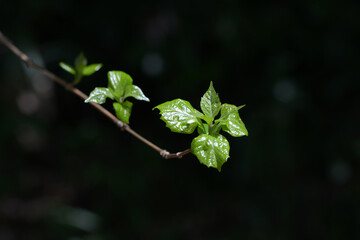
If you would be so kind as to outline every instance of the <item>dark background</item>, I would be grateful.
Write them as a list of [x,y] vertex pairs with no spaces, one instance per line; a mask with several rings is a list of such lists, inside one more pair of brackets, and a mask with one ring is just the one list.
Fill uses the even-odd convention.
[[[249,137],[235,138],[225,134],[231,145],[230,158],[220,173],[203,165],[191,154],[181,159],[164,160],[158,153],[119,129],[103,116],[81,100],[35,71],[27,69],[8,49],[0,45],[0,240],[25,239],[111,240],[117,239],[360,239],[360,179],[358,174],[360,153],[359,68],[360,3],[341,1],[307,1],[283,3],[227,0],[216,3],[205,1],[71,1],[5,1],[0,4],[0,30],[36,62],[69,81],[72,77],[58,67],[60,61],[71,62],[83,50],[90,63],[101,62],[105,66],[93,76],[84,79],[79,88],[88,94],[95,86],[107,86],[106,72],[110,70],[123,70],[132,76],[135,84],[141,87],[152,102],[135,102],[130,122],[133,129],[160,146],[174,153],[188,148],[194,135],[183,135],[170,132],[152,108],[160,103],[177,98],[189,100],[199,110],[199,100],[212,81],[223,103],[248,104],[239,112],[249,132]],[[105,107],[111,110],[111,104],[106,102]]]

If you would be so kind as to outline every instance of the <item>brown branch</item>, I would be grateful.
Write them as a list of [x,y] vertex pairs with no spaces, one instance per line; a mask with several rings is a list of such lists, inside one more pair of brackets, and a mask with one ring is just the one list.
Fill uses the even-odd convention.
[[[24,53],[20,50],[0,31],[0,41],[18,57],[29,67],[37,70],[66,89],[66,90],[71,92],[80,98],[85,100],[89,97],[81,91],[54,74],[46,69],[38,65],[34,62]],[[162,157],[166,159],[175,158],[180,158],[185,155],[191,152],[190,148],[185,150],[181,152],[174,153],[170,153],[164,149],[159,147],[143,137],[132,129],[131,129],[129,125],[121,121],[115,116],[99,104],[90,101],[90,105],[91,105],[108,118],[114,123],[122,130],[127,132],[156,151],[159,152]]]

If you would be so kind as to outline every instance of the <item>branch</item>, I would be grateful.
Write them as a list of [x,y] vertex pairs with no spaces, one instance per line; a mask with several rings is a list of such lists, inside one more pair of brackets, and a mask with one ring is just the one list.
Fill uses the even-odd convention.
[[[81,91],[54,74],[46,69],[38,65],[34,62],[24,53],[20,50],[0,31],[0,41],[29,67],[37,70],[49,78],[77,96],[85,101],[89,97]],[[100,105],[93,102],[88,103],[95,108],[104,115],[112,121],[118,127],[123,131],[127,132],[156,151],[159,152],[162,157],[166,159],[175,158],[180,158],[185,155],[191,152],[190,148],[185,150],[181,152],[174,153],[170,153],[164,149],[159,147],[140,135],[132,129],[131,129],[129,125],[121,121],[114,115]]]

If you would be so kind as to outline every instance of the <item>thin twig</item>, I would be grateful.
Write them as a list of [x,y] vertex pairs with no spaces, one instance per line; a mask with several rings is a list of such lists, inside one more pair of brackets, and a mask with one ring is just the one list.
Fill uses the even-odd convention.
[[[33,61],[24,53],[20,50],[0,31],[0,41],[29,67],[37,70],[66,89],[66,90],[71,92],[80,98],[85,100],[89,97],[81,91],[54,74],[46,69],[38,65]],[[91,105],[108,118],[114,123],[122,130],[127,132],[159,153],[162,157],[166,159],[175,158],[180,158],[185,155],[191,152],[190,148],[178,153],[170,153],[164,149],[161,148],[151,142],[136,132],[127,124],[121,121],[114,115],[100,105],[94,102],[90,102],[90,106]]]

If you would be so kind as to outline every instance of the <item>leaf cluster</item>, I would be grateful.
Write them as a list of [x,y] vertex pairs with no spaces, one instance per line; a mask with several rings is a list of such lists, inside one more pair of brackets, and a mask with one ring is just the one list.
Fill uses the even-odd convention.
[[[230,147],[227,139],[219,133],[222,130],[234,137],[248,136],[248,132],[244,124],[239,115],[238,110],[246,105],[243,105],[238,107],[234,105],[225,103],[221,104],[220,99],[211,82],[209,88],[200,101],[201,112],[193,108],[189,102],[181,99],[177,99],[163,103],[155,107],[160,110],[161,118],[170,130],[177,133],[192,134],[196,128],[199,135],[192,140],[191,147],[192,153],[196,156],[201,163],[207,166],[216,168],[221,172],[221,166],[228,160]],[[220,117],[216,119],[215,118],[220,112]]]
[[[93,102],[100,104],[105,103],[107,98],[114,100],[113,105],[117,118],[126,123],[129,124],[129,119],[131,114],[133,103],[126,98],[132,97],[138,100],[149,101],[149,100],[138,86],[133,85],[133,79],[127,73],[120,71],[109,71],[107,75],[108,79],[108,87],[97,87],[91,92],[89,96],[85,101],[86,103]],[[62,62],[59,63],[60,67],[74,76],[73,85],[78,84],[84,76],[88,76],[91,75],[100,69],[103,65],[100,63],[98,63],[87,65],[87,60],[83,53],[80,53],[76,58],[74,62],[74,67],[66,63]]]
[[[161,118],[169,129],[174,132],[186,134],[192,134],[196,129],[199,135],[192,140],[191,145],[191,151],[198,159],[203,164],[209,167],[217,168],[220,172],[222,166],[229,157],[230,146],[227,140],[219,131],[224,131],[234,137],[248,136],[248,132],[244,124],[239,115],[238,111],[246,105],[238,106],[226,103],[222,104],[211,82],[209,88],[202,97],[200,102],[201,112],[193,108],[189,102],[181,99],[177,99],[160,104],[153,108],[160,110]],[[105,103],[107,98],[113,99],[113,105],[117,118],[128,124],[132,110],[133,104],[129,99],[130,97],[144,101],[150,101],[138,86],[133,85],[133,80],[127,73],[120,71],[110,71],[107,73],[108,83],[108,87],[96,87],[85,101],[86,103],[93,102],[100,104]],[[60,61],[60,66],[66,71],[74,75],[74,80],[73,85],[79,83],[83,76],[88,76],[99,70],[103,66],[100,63],[87,65],[87,60],[82,52],[77,57],[74,62],[75,67]]]
[[132,109],[133,103],[127,99],[130,97],[132,97],[138,100],[150,101],[144,94],[141,89],[137,86],[133,84],[133,79],[127,73],[120,71],[109,71],[107,75],[108,79],[108,87],[97,87],[90,93],[89,98],[85,100],[86,103],[90,102],[94,102],[100,104],[104,104],[107,98],[114,100],[113,105],[116,115],[120,120],[128,124]]
[[96,71],[100,70],[103,65],[104,64],[98,63],[87,65],[87,60],[84,54],[81,52],[76,58],[74,62],[74,67],[64,62],[60,62],[59,65],[62,69],[71,74],[74,75],[73,85],[77,84],[81,81],[84,76],[89,76],[96,72]]

